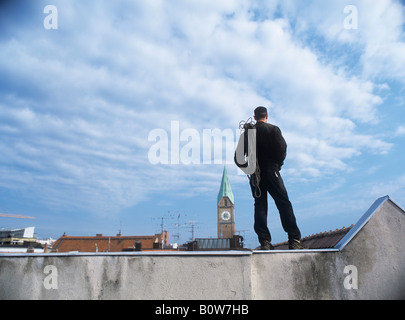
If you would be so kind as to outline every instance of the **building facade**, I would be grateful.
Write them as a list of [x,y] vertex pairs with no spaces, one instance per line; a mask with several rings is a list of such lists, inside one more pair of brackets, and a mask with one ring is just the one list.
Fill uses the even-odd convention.
[[52,249],[52,252],[56,253],[71,252],[77,251],[78,252],[117,252],[128,251],[137,249],[139,251],[161,249],[169,245],[168,236],[168,231],[164,231],[160,234],[156,234],[151,236],[122,236],[120,233],[115,236],[103,236],[102,234],[98,234],[95,236],[70,236],[64,235],[54,242]]

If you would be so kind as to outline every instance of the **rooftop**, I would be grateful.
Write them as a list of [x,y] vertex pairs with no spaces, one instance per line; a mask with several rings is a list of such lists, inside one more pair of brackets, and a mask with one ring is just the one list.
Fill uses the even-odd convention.
[[[139,242],[142,244],[142,249],[153,249],[163,242],[162,241],[162,234],[158,234],[149,236],[122,236],[120,233],[115,236],[104,236],[101,234],[94,236],[70,236],[64,235],[54,242],[52,249],[52,252],[70,252],[74,251],[83,252],[121,252],[125,249],[134,248],[136,243]],[[163,236],[163,241],[166,242],[168,236],[166,230]]]
[[[336,229],[335,231],[323,232],[315,234],[305,237],[301,239],[303,244],[309,249],[330,249],[335,247],[353,227],[354,225],[347,228],[345,226],[341,229]],[[275,245],[274,246],[276,250],[288,250],[288,242],[283,242]]]

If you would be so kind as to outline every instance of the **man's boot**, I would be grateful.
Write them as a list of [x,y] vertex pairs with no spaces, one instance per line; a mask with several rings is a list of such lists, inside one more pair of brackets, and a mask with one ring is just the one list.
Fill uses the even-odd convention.
[[269,242],[271,241],[265,240],[262,244],[261,242],[260,250],[274,250],[274,246]]
[[288,241],[290,250],[294,250],[307,249],[307,248],[300,240],[296,239],[292,239]]

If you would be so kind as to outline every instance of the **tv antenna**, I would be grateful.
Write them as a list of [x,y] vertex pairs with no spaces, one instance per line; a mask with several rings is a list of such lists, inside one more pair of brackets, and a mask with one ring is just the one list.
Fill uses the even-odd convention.
[[182,224],[180,221],[182,217],[186,217],[189,215],[181,211],[177,211],[169,211],[170,216],[173,217],[177,219],[177,223],[171,224],[175,227],[176,233],[173,234],[174,242],[179,243],[180,241],[181,236],[180,229],[187,225],[186,223]]
[[191,233],[191,241],[194,241],[195,226],[200,223],[196,222],[198,221],[188,221],[189,228]]

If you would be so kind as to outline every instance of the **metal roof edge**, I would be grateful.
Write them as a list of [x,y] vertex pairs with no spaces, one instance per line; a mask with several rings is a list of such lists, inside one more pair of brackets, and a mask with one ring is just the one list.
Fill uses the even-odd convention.
[[370,219],[374,214],[383,204],[389,200],[391,198],[387,195],[376,200],[373,204],[366,212],[358,221],[346,235],[335,245],[334,249],[338,249],[340,252],[353,238],[363,227]]
[[326,248],[322,249],[309,249],[289,250],[263,250],[257,249],[253,250],[253,254],[264,254],[289,253],[293,254],[293,253],[297,254],[298,253],[315,253],[334,252],[338,252],[339,250],[335,248]]
[[4,253],[0,253],[0,258],[18,258],[35,257],[33,258],[41,257],[45,258],[54,257],[96,257],[105,256],[131,257],[138,256],[136,257],[145,256],[212,256],[248,256],[252,255],[252,251],[248,250],[228,250],[226,251],[152,251],[130,252],[100,252],[96,253],[92,252],[79,252],[75,251],[63,253],[10,253],[12,254]]

